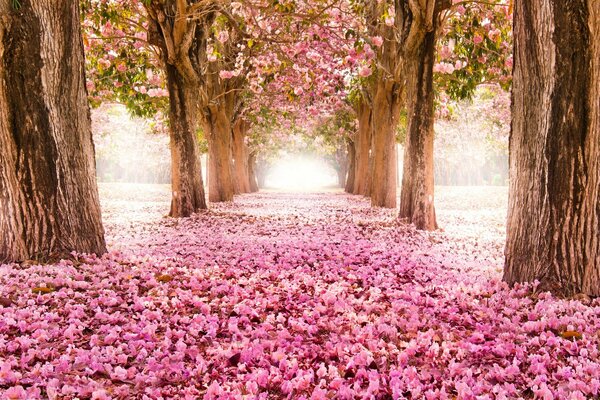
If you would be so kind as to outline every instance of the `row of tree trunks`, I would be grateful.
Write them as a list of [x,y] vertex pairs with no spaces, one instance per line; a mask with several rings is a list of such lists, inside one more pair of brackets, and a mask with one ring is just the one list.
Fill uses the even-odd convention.
[[199,210],[207,208],[206,200],[203,182],[197,135],[197,106],[194,100],[198,93],[185,80],[174,65],[166,64],[167,85],[169,92],[170,107],[169,116],[170,125],[169,129],[172,166],[172,195],[170,216],[177,218],[188,217]]
[[17,11],[13,1],[0,0],[0,154],[0,262],[20,261],[27,259],[47,260],[67,256],[72,251],[101,254],[106,252],[95,173],[94,151],[89,108],[85,86],[84,56],[80,28],[78,1],[21,0]]
[[[209,2],[205,4],[194,3],[199,18],[188,19],[188,2],[175,0],[150,0],[145,5],[149,18],[148,38],[151,44],[159,45],[169,81],[171,107],[173,170],[173,203],[171,215],[176,216],[187,216],[195,210],[206,207],[204,197],[200,201],[200,192],[204,196],[202,181],[195,178],[201,174],[198,158],[196,131],[198,120],[202,123],[209,147],[208,166],[208,192],[210,202],[231,202],[236,191],[247,190],[247,185],[238,186],[234,169],[232,150],[232,123],[239,96],[234,95],[244,84],[245,78],[222,80],[217,72],[223,67],[207,61],[207,52],[211,27],[217,17],[217,8]],[[228,46],[227,62],[235,62],[237,49],[232,38]],[[191,149],[196,142],[196,149]]]
[[372,128],[372,109],[367,100],[361,100],[357,107],[358,123],[358,127],[355,144],[355,157],[354,180],[352,193],[365,196],[370,196],[371,183],[370,174],[371,168],[370,164],[371,152]]
[[417,229],[426,230],[437,230],[437,225],[434,204],[434,111],[433,68],[435,61],[435,50],[436,34],[434,30],[425,34],[422,42],[419,46],[415,57],[407,61],[406,73],[407,79],[408,123],[405,150],[399,217],[413,223]]
[[[385,26],[380,20],[383,5],[379,2],[372,2],[368,9],[368,22],[373,34],[383,37],[385,43],[378,51],[378,63],[381,67],[374,86],[369,88],[372,98],[371,125],[370,189],[371,206],[394,208],[397,204],[397,188],[398,182],[396,132],[399,112],[404,105],[401,98],[408,83],[407,103],[409,110],[409,132],[405,152],[400,217],[414,224],[420,229],[437,229],[433,204],[433,75],[432,71],[436,38],[436,29],[441,11],[451,6],[450,0],[426,0],[419,2],[404,0],[395,2],[395,27]],[[358,114],[359,122],[365,117],[359,106]],[[360,158],[358,154],[360,148],[357,144],[357,164]],[[366,170],[361,166],[357,166],[357,172]],[[353,187],[356,192],[363,194],[358,187]]]
[[234,123],[232,129],[232,156],[234,161],[234,165],[236,188],[238,193],[251,193],[252,189],[250,179],[249,151],[245,141],[246,135],[251,125],[243,118],[238,118]]
[[569,295],[580,293],[595,296],[600,296],[600,5],[597,0],[516,0],[514,12],[515,61],[512,106],[513,113],[510,140],[510,187],[504,279],[509,283],[539,281],[541,289]]

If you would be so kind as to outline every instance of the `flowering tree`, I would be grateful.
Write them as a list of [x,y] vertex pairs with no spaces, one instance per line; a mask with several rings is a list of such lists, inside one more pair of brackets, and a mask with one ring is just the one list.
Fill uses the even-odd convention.
[[354,112],[351,108],[347,107],[337,111],[334,115],[327,118],[323,121],[319,121],[315,131],[319,138],[318,147],[325,158],[337,173],[339,186],[343,188],[348,192],[351,192],[349,185],[353,184],[355,178],[351,175],[355,172],[354,157],[354,142],[356,135],[356,121]]
[[196,132],[198,124],[194,89],[167,61],[167,47],[154,20],[148,17],[145,6],[151,6],[136,0],[115,2],[88,0],[83,2],[86,52],[90,79],[87,84],[92,102],[97,103],[104,100],[114,100],[124,103],[135,115],[152,116],[162,109],[168,116],[172,166],[172,198],[170,215],[176,217],[186,217],[199,209],[206,208],[206,204],[201,173]]
[[[494,81],[508,87],[511,61],[506,55],[510,48],[510,14],[508,8],[479,3],[457,2],[452,6],[449,2],[370,2],[352,1],[282,2],[272,7],[258,0],[250,2],[133,3],[148,11],[131,33],[103,24],[100,30],[122,42],[130,38],[148,61],[157,53],[162,61],[130,65],[117,59],[120,55],[130,57],[132,49],[102,50],[96,69],[101,79],[124,73],[134,83],[151,77],[154,85],[127,85],[117,78],[113,96],[126,98],[138,113],[147,112],[167,90],[161,87],[161,67],[172,65],[188,78],[182,80],[194,101],[184,109],[194,114],[192,126],[201,125],[209,144],[209,194],[211,201],[230,200],[235,192],[246,192],[249,188],[246,163],[250,155],[243,145],[251,125],[244,115],[257,104],[267,104],[269,108],[313,118],[320,114],[331,115],[348,101],[353,104],[359,122],[353,150],[352,192],[372,196],[373,205],[396,206],[396,128],[400,110],[409,107],[403,192],[400,216],[415,222],[421,228],[432,229],[436,227],[433,203],[433,129],[435,82],[442,110],[447,98],[468,98],[477,85]],[[176,176],[184,187],[195,180],[185,174],[191,164],[189,160],[181,165]],[[182,149],[195,147],[181,145],[181,149],[173,153],[174,159],[187,160]],[[89,83],[97,95],[108,91],[98,84]],[[174,189],[180,200],[194,191]],[[184,118],[180,124],[171,124],[172,130],[187,126]],[[146,39],[155,46],[146,49],[142,42]],[[182,100],[170,98],[171,108]],[[432,69],[420,70],[426,60]],[[424,41],[427,34],[433,35],[432,43]],[[421,47],[428,45],[427,61]],[[125,11],[121,19],[133,19]],[[184,143],[175,136],[172,143]],[[135,32],[141,26],[146,33]]]
[[[169,114],[173,163],[173,195],[172,216],[184,216],[204,207],[201,180],[198,170],[194,131],[198,124],[202,126],[209,145],[209,197],[211,201],[230,201],[236,190],[236,179],[233,168],[232,145],[240,160],[240,138],[232,139],[232,133],[242,134],[247,124],[236,121],[243,116],[243,92],[246,87],[258,93],[275,80],[280,83],[279,89],[289,96],[306,98],[305,93],[311,91],[316,98],[316,87],[323,87],[323,64],[331,71],[332,57],[325,57],[311,48],[333,47],[328,41],[332,30],[341,26],[335,18],[325,24],[331,4],[324,1],[279,3],[273,7],[264,2],[175,2],[139,1],[109,2],[91,0],[86,25],[93,28],[88,42],[92,61],[92,75],[95,79],[88,83],[94,101],[109,97],[122,101],[138,114],[151,114],[160,103],[154,100],[169,93]],[[237,183],[237,190],[246,190],[246,185]],[[309,73],[309,63],[318,68]],[[106,45],[99,38],[111,40]],[[312,112],[318,106],[312,101]]]
[[[451,20],[445,38],[450,45],[454,37],[460,35],[459,46],[454,48],[455,62],[454,80],[448,79],[448,94],[455,97],[466,97],[472,95],[474,88],[487,79],[499,78],[504,85],[508,85],[509,79],[502,72],[510,68],[508,54],[511,48],[508,42],[507,34],[510,17],[506,4],[488,5],[484,8],[477,4],[467,12],[461,2],[456,2],[452,7],[447,3],[434,5],[434,30],[428,33],[422,44],[425,48],[419,53],[420,60],[414,59],[405,72],[407,78],[408,122],[399,217],[414,223],[419,229],[435,229],[437,225],[434,205],[433,134],[434,110],[434,93],[433,89],[435,64],[436,28],[446,20]],[[488,59],[493,62],[491,67],[487,66]],[[503,28],[503,33],[495,24]],[[498,64],[502,65],[503,69],[497,68]],[[445,55],[442,47],[441,56]]]
[[[500,10],[493,4],[479,4],[472,9],[469,2],[431,1],[401,1],[363,2],[352,2],[355,13],[362,17],[362,41],[358,40],[363,57],[359,75],[362,79],[357,104],[359,123],[359,142],[371,143],[372,164],[371,177],[361,177],[357,182],[371,181],[369,190],[358,190],[364,194],[370,193],[373,205],[391,207],[396,206],[396,153],[395,138],[400,110],[406,106],[408,118],[401,202],[399,215],[422,229],[433,229],[437,227],[433,202],[433,165],[434,75],[440,89],[447,89],[445,96],[457,98],[470,96],[476,86],[495,76],[505,87],[511,82],[503,72],[510,69],[510,61],[505,55],[510,49],[507,28],[510,14]],[[360,145],[356,150],[358,164],[366,164],[364,151]],[[488,58],[494,62],[489,69]],[[441,34],[443,38],[439,43],[437,38]],[[436,45],[440,47],[436,58]],[[369,141],[368,131],[373,135]]]
[[[370,195],[374,206],[396,207],[396,200],[397,163],[395,132],[399,113],[403,105],[403,94],[406,87],[409,115],[428,120],[433,112],[433,88],[428,83],[428,77],[433,74],[435,35],[441,12],[450,6],[449,2],[437,1],[384,1],[380,2],[357,2],[357,8],[364,16],[366,32],[377,49],[374,59],[375,73],[372,85],[369,89],[372,109],[372,149],[373,157]],[[424,176],[418,177],[416,171],[408,173],[417,181],[429,187],[429,179]],[[415,147],[409,133],[407,143],[407,154],[415,153]],[[425,220],[434,219],[433,207],[428,211],[424,212]],[[424,146],[429,139],[425,135],[417,147]],[[421,125],[421,121],[410,119],[414,128]],[[408,205],[414,203],[412,198],[405,198],[403,204]],[[431,112],[427,109],[431,102]],[[431,141],[433,141],[433,133],[431,129]],[[401,216],[408,211],[401,211]]]

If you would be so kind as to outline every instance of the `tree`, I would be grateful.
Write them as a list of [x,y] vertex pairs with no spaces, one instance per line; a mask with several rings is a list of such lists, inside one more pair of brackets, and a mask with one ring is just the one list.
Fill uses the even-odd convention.
[[246,143],[246,139],[250,125],[246,119],[242,118],[237,118],[232,128],[233,134],[232,147],[234,163],[236,188],[238,193],[249,193],[253,192],[253,186],[251,182],[251,177],[250,154]]
[[[402,67],[403,57],[401,53],[402,44],[405,40],[403,26],[394,24],[403,22],[401,18],[395,19],[396,10],[403,6],[403,1],[385,1],[381,2],[365,2],[364,6],[367,30],[367,34],[377,49],[373,51],[368,43],[365,46],[368,52],[374,52],[374,59],[376,65],[375,80],[368,89],[370,105],[363,104],[363,110],[359,110],[359,118],[362,122],[364,117],[365,135],[370,130],[371,135],[370,152],[370,179],[368,192],[373,206],[392,208],[396,207],[397,165],[395,134],[398,113],[402,107],[403,82],[402,73]],[[368,75],[369,70],[364,69],[362,75]],[[359,137],[364,129],[359,127]],[[370,122],[367,128],[366,120]]]
[[368,39],[377,49],[375,53],[375,81],[371,89],[372,107],[372,167],[370,192],[372,205],[391,208],[396,207],[397,166],[396,147],[396,130],[399,114],[406,101],[409,111],[409,126],[405,154],[405,168],[403,182],[403,203],[401,207],[400,216],[416,224],[419,229],[436,229],[435,214],[433,207],[433,73],[436,32],[441,12],[450,6],[450,0],[430,0],[420,1],[395,0],[362,3]]
[[[211,26],[217,15],[214,5],[184,1],[174,1],[160,2],[152,0],[145,4],[149,19],[148,37],[150,42],[159,47],[165,70],[170,103],[171,145],[173,164],[173,196],[171,214],[175,216],[187,216],[199,209],[206,208],[204,189],[202,183],[201,169],[196,132],[199,118],[204,122],[202,107],[208,100],[205,85],[205,67],[208,63],[207,49]],[[211,143],[211,131],[204,129]],[[202,17],[191,18],[196,13]]]
[[[137,0],[129,0],[121,2],[108,2],[93,0],[84,0],[83,4],[85,36],[89,80],[87,84],[92,104],[96,105],[105,100],[122,102],[134,115],[151,117],[163,110],[168,115],[171,158],[171,174],[172,194],[170,217],[187,217],[199,210],[207,208],[202,177],[197,138],[198,123],[197,84],[185,61],[194,56],[192,47],[180,37],[173,37],[173,18],[163,19],[164,32],[156,19],[148,18],[143,3]],[[169,52],[180,51],[177,58],[172,57]],[[174,4],[164,4],[165,9],[171,10]]]
[[351,138],[347,138],[347,157],[348,173],[344,188],[347,193],[354,193],[354,186],[356,179],[355,175],[356,173],[356,152],[355,141]]
[[449,2],[434,0],[428,1],[425,9],[409,7],[410,23],[410,32],[407,38],[404,71],[407,80],[408,122],[405,150],[399,218],[404,218],[413,223],[418,229],[433,230],[438,229],[434,204],[434,164],[433,160],[434,132],[434,111],[433,68],[435,63],[436,31],[439,26],[440,13],[450,6]]
[[355,152],[353,193],[366,196],[369,196],[371,191],[370,167],[371,161],[370,153],[372,136],[372,107],[370,101],[361,97],[357,102],[356,111],[358,119],[358,126],[354,146]]
[[510,283],[539,280],[541,289],[568,295],[583,293],[594,296],[600,296],[600,2],[593,0],[545,0],[535,2],[516,0],[514,15],[515,59],[512,102],[513,113],[510,140],[510,193],[504,280]]
[[[452,10],[450,1],[426,1],[428,13],[423,13],[424,9],[411,5],[409,11],[413,18],[407,40],[404,69],[406,80],[408,123],[405,145],[405,152],[399,217],[414,223],[418,229],[433,230],[437,228],[434,201],[434,109],[435,93],[434,82],[438,84],[438,90],[445,90],[450,97],[456,99],[472,97],[477,86],[483,83],[496,82],[507,88],[510,84],[509,72],[510,36],[508,25],[510,18],[509,8],[502,1],[495,3],[483,3],[473,2],[464,7],[462,2],[457,2]],[[441,43],[437,43],[440,32],[444,35]],[[436,46],[439,50],[437,60],[435,54]],[[414,20],[417,13],[423,14]],[[440,58],[446,61],[437,63]]]
[[[396,131],[401,110],[407,107],[408,125],[405,146],[404,169],[399,217],[415,224],[420,229],[435,229],[437,225],[435,218],[433,174],[433,128],[436,93],[433,81],[442,82],[452,98],[468,98],[477,86],[494,78],[505,87],[511,83],[504,73],[509,63],[504,57],[510,46],[503,23],[510,18],[506,7],[500,12],[502,1],[496,3],[455,1],[453,6],[451,0],[427,0],[419,1],[397,0],[370,2],[356,0],[352,2],[356,14],[362,15],[363,27],[355,48],[362,56],[362,66],[358,72],[361,77],[373,76],[373,80],[363,87],[372,110],[371,173],[371,198],[373,206],[396,207]],[[440,43],[437,39],[440,33],[449,39],[441,42],[442,63],[435,53]]]
[[335,171],[338,176],[338,183],[341,188],[346,188],[348,184],[353,184],[356,179],[352,176],[355,172],[354,149],[354,145],[352,139],[357,131],[355,113],[351,108],[346,107],[338,109],[333,115],[320,118],[315,121],[315,126],[307,129],[308,148],[312,150],[311,152],[319,155],[324,158]]
[[22,0],[18,2],[3,0],[0,5],[0,211],[0,262],[24,260],[34,258],[42,260],[66,256],[72,251],[101,254],[106,252],[95,173],[94,149],[92,139],[90,113],[85,89],[83,48],[81,36],[78,1]]

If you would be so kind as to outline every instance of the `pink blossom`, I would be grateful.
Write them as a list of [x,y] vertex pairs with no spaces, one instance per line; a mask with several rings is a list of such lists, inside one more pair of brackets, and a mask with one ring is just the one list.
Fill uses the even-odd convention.
[[372,73],[372,71],[370,67],[366,65],[363,65],[359,67],[359,76],[363,77],[367,77],[371,75]]
[[94,390],[91,396],[91,399],[94,400],[110,400],[111,398],[105,389],[96,389],[98,390]]
[[221,70],[219,73],[220,78],[223,79],[230,79],[235,76],[234,75],[233,71]]
[[104,68],[109,68],[111,66],[111,62],[107,59],[106,58],[102,58],[98,60],[98,64]]
[[24,400],[27,398],[27,394],[23,387],[21,385],[10,387],[10,388],[3,392],[3,398],[7,399],[8,400]]
[[379,47],[381,47],[383,44],[383,38],[380,36],[375,36],[371,38],[371,40],[374,46]]
[[311,395],[310,400],[328,400],[327,393],[326,391],[318,387],[315,387]]
[[223,30],[218,33],[217,38],[221,43],[226,43],[229,39],[229,34],[227,31]]
[[209,386],[206,392],[206,393],[205,397],[208,399],[212,399],[216,398],[222,394],[223,390],[220,385],[217,381],[213,381]]

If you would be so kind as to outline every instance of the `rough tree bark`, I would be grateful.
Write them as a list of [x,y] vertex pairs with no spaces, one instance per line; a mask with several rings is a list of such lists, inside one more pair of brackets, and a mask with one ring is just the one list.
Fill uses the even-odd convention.
[[13,8],[13,1],[0,0],[0,262],[20,261],[33,258],[44,261],[66,256],[72,251],[101,254],[106,252],[95,173],[94,149],[92,139],[90,114],[85,86],[83,46],[81,37],[78,1],[21,0],[18,9]]
[[[403,85],[403,79],[400,68],[403,58],[403,47],[405,31],[405,7],[408,0],[397,0],[390,2],[365,2],[366,20],[370,36],[380,36],[383,40],[383,44],[377,51],[377,62],[378,68],[371,84],[363,89],[369,94],[371,110],[370,124],[371,132],[369,167],[370,172],[369,192],[372,206],[395,208],[397,201],[397,177],[396,148],[395,138],[398,116],[401,105],[401,100]],[[394,26],[390,26],[384,23],[381,16],[388,12],[391,6],[395,14]],[[362,113],[369,110],[359,110],[359,126],[361,120],[367,116]]]
[[581,293],[593,296],[600,296],[600,2],[593,0],[541,0],[536,2],[516,0],[514,14],[515,58],[512,106],[513,110],[512,128],[510,138],[510,188],[504,280],[510,283],[540,280],[540,289],[566,295]]
[[355,142],[352,140],[347,140],[347,144],[348,164],[349,165],[348,170],[347,178],[345,184],[345,192],[349,193],[353,193],[354,189],[356,169],[356,157]]
[[[145,6],[149,17],[148,38],[149,42],[159,47],[166,74],[170,105],[169,117],[170,127],[170,142],[172,162],[172,196],[170,217],[187,217],[199,210],[207,208],[201,168],[200,155],[197,143],[196,131],[198,127],[199,97],[200,88],[199,59],[202,54],[200,43],[206,40],[203,31],[195,28],[195,24],[183,17],[187,14],[186,2],[177,2],[170,0],[163,2],[152,0]],[[215,18],[211,13],[207,13],[207,19]]]
[[408,130],[404,154],[403,174],[399,217],[415,224],[418,229],[431,230],[437,229],[434,202],[434,174],[433,151],[434,134],[433,130],[434,118],[433,70],[437,30],[439,25],[440,14],[452,5],[451,0],[425,0],[418,5],[417,2],[404,1],[403,24],[407,28],[403,46],[401,69],[405,77],[407,87],[408,119]]
[[[380,17],[389,7],[388,2],[370,2],[367,10],[367,25],[372,36],[379,36],[383,38],[383,44],[377,52],[378,69],[373,90],[373,129],[372,154],[373,164],[372,171],[371,198],[373,206],[396,207],[397,171],[395,133],[406,82],[413,85],[412,93],[428,94],[425,99],[408,99],[413,108],[424,107],[409,115],[409,126],[411,118],[417,118],[412,122],[413,132],[410,147],[404,154],[409,160],[403,164],[411,167],[413,171],[404,171],[404,176],[415,174],[413,183],[404,188],[414,192],[402,196],[418,207],[411,206],[409,221],[422,225],[421,221],[429,221],[433,214],[429,212],[427,217],[421,215],[421,210],[427,213],[427,207],[420,207],[433,200],[423,188],[428,187],[428,183],[415,181],[428,177],[428,161],[434,154],[424,154],[433,151],[433,146],[427,147],[429,131],[429,118],[420,116],[422,110],[427,117],[429,113],[429,94],[424,91],[432,87],[428,80],[432,78],[427,69],[414,67],[430,58],[428,47],[435,42],[435,29],[441,12],[451,6],[451,0],[394,0],[393,4],[395,17],[393,26],[387,26]],[[425,135],[424,139],[414,140],[420,128],[419,135]],[[425,223],[425,227],[431,229],[436,223]]]
[[434,204],[434,161],[433,157],[434,135],[434,109],[433,68],[435,61],[435,28],[431,31],[426,33],[414,57],[407,61],[406,71],[407,81],[408,124],[403,171],[399,217],[413,223],[417,229],[426,230],[434,230],[438,228],[436,220]]
[[372,127],[372,107],[365,101],[361,101],[357,107],[358,121],[358,130],[355,145],[356,156],[355,171],[355,177],[352,193],[366,196],[370,195],[370,158]]
[[170,142],[172,165],[172,196],[170,216],[175,217],[188,217],[198,210],[207,209],[200,159],[200,155],[196,133],[197,126],[197,106],[194,99],[197,92],[192,85],[186,82],[175,66],[167,64],[166,69],[170,103],[169,121]]
[[231,153],[232,141],[231,114],[227,112],[227,108],[221,105],[211,105],[206,108],[208,111],[204,117],[204,127],[207,134],[209,151],[208,163],[209,202],[223,202],[232,201],[235,193],[235,184],[233,170],[232,151]]
[[399,90],[395,87],[399,85],[392,80],[385,77],[379,77],[373,101],[372,126],[372,144],[373,160],[371,170],[371,188],[370,193],[372,206],[391,208],[395,208],[397,203],[397,183],[396,130],[399,111],[401,106]]
[[239,118],[233,123],[232,134],[232,148],[234,163],[234,170],[236,185],[239,193],[251,193],[251,187],[249,171],[249,154],[248,147],[244,141],[250,125],[245,119]]
[[253,151],[249,156],[248,163],[248,170],[250,189],[250,193],[254,193],[259,191],[259,189],[256,172],[256,155]]
[[335,169],[338,176],[338,184],[340,188],[345,188],[347,178],[349,169],[349,162],[347,148],[341,147],[336,150],[336,152],[334,155],[335,161],[334,159]]

